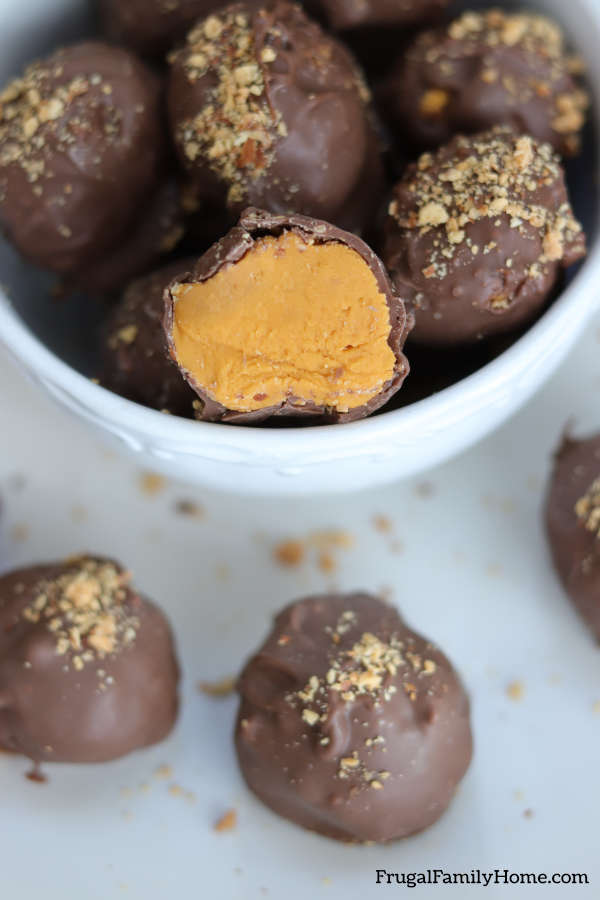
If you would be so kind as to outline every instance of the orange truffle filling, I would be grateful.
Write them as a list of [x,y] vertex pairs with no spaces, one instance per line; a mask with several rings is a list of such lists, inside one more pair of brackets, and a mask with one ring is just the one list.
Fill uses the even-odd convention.
[[375,398],[394,374],[395,356],[388,342],[391,329],[387,298],[380,290],[374,272],[357,252],[340,243],[311,244],[289,231],[278,237],[262,237],[239,262],[225,267],[206,282],[177,285],[172,292],[175,299],[172,338],[176,361],[212,399],[233,411],[250,412],[281,404],[285,399],[299,406],[310,403],[347,412]]

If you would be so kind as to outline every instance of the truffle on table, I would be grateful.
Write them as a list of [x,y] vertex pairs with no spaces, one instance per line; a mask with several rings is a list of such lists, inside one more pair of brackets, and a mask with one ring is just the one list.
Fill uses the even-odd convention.
[[532,320],[552,295],[563,269],[585,257],[585,236],[570,207],[562,164],[550,145],[516,134],[505,126],[471,137],[458,136],[434,154],[424,154],[416,164],[411,164],[395,187],[388,211],[382,257],[396,289],[415,314],[416,324],[411,339],[426,346],[451,346],[472,342],[494,334],[507,333]]
[[185,46],[172,55],[168,97],[171,128],[182,164],[203,193],[220,192],[230,209],[237,214],[250,204],[278,214],[295,213],[318,217],[358,232],[373,219],[383,188],[381,152],[368,90],[355,61],[345,47],[305,16],[301,8],[284,0],[269,0],[262,6],[240,3],[231,5],[197,24],[188,36]]
[[596,639],[600,642],[600,434],[583,440],[566,437],[556,455],[554,468],[547,492],[545,511],[546,530],[555,567],[562,583],[574,606]]
[[407,627],[394,609],[371,595],[355,594],[308,597],[289,606],[276,617],[272,632],[258,652],[247,663],[237,684],[241,699],[235,735],[239,766],[250,789],[276,813],[306,828],[338,840],[386,842],[411,835],[432,825],[445,811],[469,765],[472,753],[468,699],[456,673],[442,652]]
[[111,312],[102,334],[102,346],[103,372],[100,380],[104,386],[130,399],[154,408],[189,417],[193,415],[193,402],[196,396],[168,355],[162,322],[164,313],[164,290],[174,278],[191,268],[191,260],[179,260],[131,283],[120,301]]
[[447,7],[449,0],[320,0],[320,4],[331,26],[336,29],[347,29],[375,25],[396,25],[406,27],[429,23]]
[[85,763],[109,761],[164,739],[174,726],[178,708],[177,686],[179,675],[171,631],[163,614],[130,586],[130,577],[116,562],[84,555],[61,563],[34,566],[0,576],[0,748],[27,756],[36,762],[62,762]]
[[145,55],[156,56],[167,51],[177,42],[196,21],[221,5],[220,0],[99,0],[100,13],[104,31],[111,40],[122,43]]
[[402,349],[410,323],[401,300],[394,292],[381,261],[362,240],[327,223],[301,216],[276,216],[250,208],[243,213],[238,225],[201,257],[192,270],[172,282],[165,293],[165,328],[170,354],[200,398],[199,415],[206,420],[245,423],[259,422],[280,415],[326,422],[342,422],[364,417],[379,408],[400,388],[409,368]]
[[141,204],[158,188],[164,143],[160,107],[160,84],[157,78],[128,51],[98,42],[85,42],[60,49],[45,60],[34,63],[0,92],[0,226],[24,257],[41,266],[65,275],[77,273],[114,251],[129,232]]
[[514,13],[492,10],[485,12],[469,12],[449,25],[422,33],[409,48],[388,78],[382,93],[383,105],[399,135],[423,148],[437,146],[458,133],[475,133],[497,125],[505,124],[550,144],[563,156],[578,153],[588,98],[576,76],[582,64],[567,52],[561,27],[546,17],[529,13]]

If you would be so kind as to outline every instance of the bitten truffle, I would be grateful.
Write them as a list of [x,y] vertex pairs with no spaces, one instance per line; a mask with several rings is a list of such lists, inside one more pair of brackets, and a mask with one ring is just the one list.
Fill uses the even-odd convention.
[[547,494],[545,512],[547,534],[555,568],[564,587],[574,606],[597,640],[600,641],[600,434],[584,440],[578,440],[566,437],[556,455],[554,467]]
[[191,417],[193,412],[193,402],[196,396],[168,355],[162,322],[164,311],[163,295],[166,287],[181,273],[191,269],[191,262],[184,260],[172,263],[131,283],[118,304],[111,312],[102,334],[103,373],[100,381],[104,386],[130,399],[154,408],[176,414]]
[[151,72],[127,51],[98,42],[87,42],[60,49],[46,60],[34,63],[0,93],[0,225],[20,252],[34,263],[62,274],[74,274],[114,250],[129,232],[141,204],[157,189],[163,150],[159,82]]
[[263,421],[274,416],[310,417],[323,422],[341,422],[364,417],[380,407],[400,388],[409,368],[402,349],[410,323],[401,300],[394,292],[382,263],[362,240],[324,222],[300,216],[277,216],[248,208],[236,226],[200,259],[190,273],[176,279],[165,292],[165,327],[170,354],[200,398],[199,415],[206,420],[247,423]]
[[447,7],[449,0],[321,0],[320,4],[332,27],[336,29],[346,29],[369,25],[388,25],[413,26],[428,23]]
[[256,655],[247,663],[237,684],[241,699],[235,736],[239,765],[249,787],[270,809],[300,825],[337,840],[386,842],[411,835],[432,825],[443,814],[470,763],[472,748],[468,700],[458,677],[444,654],[406,626],[395,610],[373,596],[356,594],[309,597],[290,605],[277,616],[271,634]]
[[124,44],[145,55],[156,56],[171,48],[197,20],[206,16],[209,12],[223,4],[218,0],[99,0],[99,7],[104,30],[109,39]]
[[179,674],[170,628],[163,614],[130,586],[129,574],[112,561],[85,556],[54,564],[39,565],[0,576],[0,748],[30,757],[33,761],[87,763],[108,761],[166,738],[175,723],[178,708],[177,687]]
[[457,133],[472,134],[497,125],[506,124],[541,141],[550,143],[561,155],[572,155],[578,152],[588,99],[575,74],[583,64],[566,52],[562,30],[556,23],[540,15],[492,10],[485,12],[469,12],[447,26],[421,34],[398,63],[383,91],[384,103],[391,121],[400,132],[421,147],[433,147],[445,142]]
[[551,297],[562,270],[585,256],[585,236],[570,206],[561,162],[548,144],[541,144],[530,137],[517,135],[507,128],[500,128],[472,137],[459,136],[433,154],[424,154],[417,163],[410,165],[394,189],[385,228],[386,233],[382,255],[396,289],[413,311],[417,322],[410,338],[424,345],[460,345],[496,334],[509,332],[531,320]]
[[250,204],[277,214],[294,213],[319,217],[351,230],[358,230],[373,217],[383,186],[380,150],[367,88],[351,54],[305,15],[301,8],[284,0],[274,0],[256,9],[248,4],[234,4],[198,24],[189,34],[185,46],[171,57],[169,104],[171,126],[182,164],[203,192],[220,191],[230,209],[237,213]]

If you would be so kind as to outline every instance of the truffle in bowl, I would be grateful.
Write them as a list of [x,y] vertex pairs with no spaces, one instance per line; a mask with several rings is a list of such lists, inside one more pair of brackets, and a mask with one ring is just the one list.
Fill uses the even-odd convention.
[[[589,133],[584,139],[583,154],[567,169],[574,213],[584,225],[588,241],[588,256],[578,272],[568,272],[562,292],[536,322],[497,356],[481,352],[477,369],[433,394],[410,403],[419,379],[416,363],[392,408],[388,405],[369,418],[345,424],[277,428],[195,421],[165,414],[120,397],[91,381],[98,371],[96,334],[105,310],[86,297],[76,296],[57,304],[48,299],[54,280],[25,263],[7,243],[0,243],[0,278],[5,290],[0,296],[0,343],[47,392],[106,437],[137,453],[143,464],[188,482],[244,493],[285,495],[357,490],[411,476],[453,456],[486,435],[527,402],[558,367],[585,328],[596,305],[596,287],[599,277],[597,153]],[[50,9],[38,0],[25,0],[17,7],[2,3],[4,27],[0,80],[4,83],[33,58],[46,55],[59,45],[94,33],[83,22],[86,4],[62,0]],[[587,62],[590,84],[600,83],[600,63],[596,50],[600,33],[600,10],[592,0],[578,0],[569,6],[568,18],[561,3],[547,1],[537,7],[563,21],[571,41]],[[592,96],[590,118],[597,119],[599,100]],[[406,352],[409,359],[418,355],[409,342]]]

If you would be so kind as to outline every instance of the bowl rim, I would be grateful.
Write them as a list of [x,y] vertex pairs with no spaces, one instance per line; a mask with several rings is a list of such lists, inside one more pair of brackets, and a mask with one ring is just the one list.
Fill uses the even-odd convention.
[[445,418],[458,402],[464,407],[483,404],[531,366],[540,347],[551,353],[554,348],[554,341],[567,327],[575,312],[582,326],[595,307],[594,287],[600,278],[600,237],[597,237],[584,264],[571,283],[535,324],[510,347],[471,375],[432,395],[407,406],[340,426],[315,425],[298,428],[270,429],[254,426],[224,427],[223,423],[204,422],[167,415],[117,395],[79,372],[46,347],[20,318],[5,291],[0,289],[0,343],[16,361],[25,364],[34,378],[63,389],[94,415],[98,414],[116,427],[137,432],[153,438],[161,437],[171,444],[195,444],[200,455],[205,439],[233,449],[267,453],[282,452],[288,456],[302,444],[309,442],[313,451],[338,450],[342,434],[346,451],[385,435],[388,440],[393,432],[401,441],[402,432],[411,433],[437,417]]

